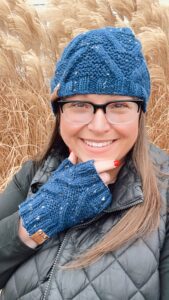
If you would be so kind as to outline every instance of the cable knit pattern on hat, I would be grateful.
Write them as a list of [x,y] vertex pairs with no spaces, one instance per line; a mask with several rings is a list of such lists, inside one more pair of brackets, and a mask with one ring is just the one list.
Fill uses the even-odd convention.
[[92,30],[79,35],[72,40],[65,49],[59,61],[57,62],[55,74],[51,82],[51,91],[53,92],[56,86],[61,85],[58,91],[58,95],[61,97],[69,96],[77,94],[113,94],[130,96],[134,96],[144,100],[143,111],[146,111],[146,107],[150,94],[150,78],[145,59],[142,53],[142,49],[140,41],[136,38],[130,28],[119,28],[108,27],[100,29]]
[[106,208],[108,207],[112,200],[112,196],[107,186],[103,182],[99,176],[94,166],[93,161],[90,161],[74,165],[67,159],[65,159],[56,171],[55,170],[49,179],[39,190],[35,195],[29,198],[19,206],[19,213],[22,218],[24,226],[30,235],[41,229],[50,237],[62,231],[78,224],[94,217],[100,213]]

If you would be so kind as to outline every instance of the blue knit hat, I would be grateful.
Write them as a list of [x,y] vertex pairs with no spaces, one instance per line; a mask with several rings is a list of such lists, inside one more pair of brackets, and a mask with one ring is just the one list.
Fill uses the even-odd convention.
[[[140,41],[135,36],[130,28],[120,28],[107,27],[100,29],[92,30],[79,35],[72,40],[65,49],[60,59],[56,65],[56,70],[53,78],[51,82],[51,93],[59,84],[58,96],[61,97],[69,96],[79,94],[107,94],[131,96],[138,97],[144,101],[143,110],[145,112],[150,93],[150,78],[149,73],[145,59],[142,53],[142,49]],[[52,103],[53,108],[54,110],[54,103]]]

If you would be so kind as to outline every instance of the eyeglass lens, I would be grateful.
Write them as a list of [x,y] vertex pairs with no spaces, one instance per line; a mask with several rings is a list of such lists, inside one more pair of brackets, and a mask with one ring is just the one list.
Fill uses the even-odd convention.
[[[113,102],[109,103],[106,107],[106,117],[109,122],[113,124],[118,124],[131,122],[137,116],[138,112],[138,104],[135,102],[129,102],[125,101],[127,102]],[[71,101],[73,102],[65,103],[62,108],[65,118],[69,121],[75,123],[87,124],[87,123],[91,122],[94,116],[94,107],[95,106],[90,103],[79,101]]]

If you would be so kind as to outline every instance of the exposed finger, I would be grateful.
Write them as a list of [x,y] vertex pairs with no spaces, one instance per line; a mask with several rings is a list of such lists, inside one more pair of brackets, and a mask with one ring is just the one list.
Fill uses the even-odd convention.
[[76,164],[78,159],[77,160],[77,156],[73,153],[75,152],[71,152],[68,158],[72,163],[72,164]]
[[103,172],[104,173],[99,173],[99,176],[103,182],[107,185],[110,183],[111,179],[111,177],[109,173]]
[[106,185],[107,185],[111,184],[115,182],[117,178],[117,174],[110,171],[107,172],[99,173],[99,176]]
[[105,160],[103,161],[95,161],[94,164],[96,169],[98,173],[100,173],[116,168],[119,166],[120,166],[120,161],[118,160]]

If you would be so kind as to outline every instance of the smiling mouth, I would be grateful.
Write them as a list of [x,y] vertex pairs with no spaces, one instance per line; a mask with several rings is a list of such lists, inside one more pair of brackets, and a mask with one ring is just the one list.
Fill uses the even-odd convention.
[[102,141],[99,141],[95,142],[97,141],[85,140],[83,138],[83,141],[86,145],[91,147],[94,148],[103,148],[109,146],[114,142],[117,140]]

